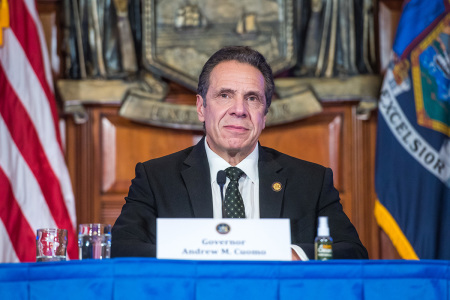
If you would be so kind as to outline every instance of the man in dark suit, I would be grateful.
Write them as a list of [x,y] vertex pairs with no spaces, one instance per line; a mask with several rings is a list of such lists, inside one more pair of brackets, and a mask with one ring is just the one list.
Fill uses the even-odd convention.
[[[261,54],[247,47],[226,47],[215,53],[205,65],[199,78],[197,101],[198,118],[204,123],[206,135],[197,145],[164,157],[137,164],[136,173],[121,213],[112,230],[112,256],[156,256],[156,218],[208,218],[235,217],[258,218],[289,218],[291,226],[292,254],[293,259],[306,259],[314,257],[313,245],[316,234],[318,216],[328,216],[331,235],[334,239],[333,250],[334,258],[368,258],[367,252],[361,242],[355,229],[343,211],[337,190],[333,186],[332,171],[322,166],[291,157],[272,149],[259,146],[258,139],[265,126],[266,115],[270,105],[274,87],[272,71]],[[227,190],[223,206],[216,175],[219,170],[227,170]],[[233,174],[239,175],[233,179]]]

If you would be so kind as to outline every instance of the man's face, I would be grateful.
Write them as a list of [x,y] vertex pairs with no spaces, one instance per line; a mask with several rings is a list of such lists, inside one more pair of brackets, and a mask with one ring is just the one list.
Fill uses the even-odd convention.
[[256,145],[261,132],[265,126],[266,117],[264,113],[266,104],[264,89],[264,78],[261,72],[256,68],[248,64],[240,63],[236,61],[226,61],[219,64],[212,70],[209,80],[209,88],[206,97],[206,107],[203,106],[203,98],[197,94],[197,109],[199,120],[205,123],[207,141],[210,148],[220,156],[226,160],[230,157],[237,157],[241,160],[251,153]]

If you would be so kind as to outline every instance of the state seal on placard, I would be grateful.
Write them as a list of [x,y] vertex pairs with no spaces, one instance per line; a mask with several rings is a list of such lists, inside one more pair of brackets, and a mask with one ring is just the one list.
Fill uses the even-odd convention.
[[231,229],[229,225],[225,223],[221,223],[216,226],[216,228],[217,232],[221,234],[225,234],[229,233]]

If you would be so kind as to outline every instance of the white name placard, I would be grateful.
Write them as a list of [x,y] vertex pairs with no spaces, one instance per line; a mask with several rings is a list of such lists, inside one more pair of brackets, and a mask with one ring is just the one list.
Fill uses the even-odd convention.
[[157,258],[164,259],[203,260],[261,260],[284,261],[291,260],[290,235],[290,225],[288,219],[172,219],[158,218],[157,223]]

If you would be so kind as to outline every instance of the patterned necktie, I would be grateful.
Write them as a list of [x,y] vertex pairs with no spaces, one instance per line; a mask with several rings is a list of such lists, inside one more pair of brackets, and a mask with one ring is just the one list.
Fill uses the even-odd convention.
[[225,211],[225,218],[245,218],[245,209],[242,197],[239,191],[239,186],[238,179],[245,173],[237,167],[230,167],[225,170],[226,174],[230,181],[226,190],[224,203]]

